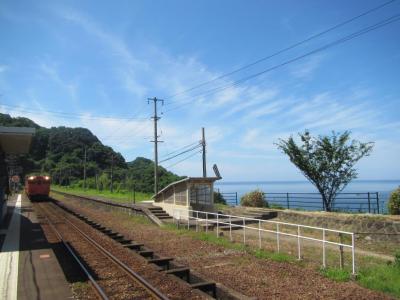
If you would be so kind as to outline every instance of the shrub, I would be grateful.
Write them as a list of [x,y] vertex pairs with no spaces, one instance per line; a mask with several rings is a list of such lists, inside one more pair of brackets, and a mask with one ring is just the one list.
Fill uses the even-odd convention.
[[400,215],[400,185],[398,188],[391,193],[388,203],[388,210],[390,214],[395,215]]
[[214,191],[214,203],[224,204],[225,205],[227,204],[225,199],[224,198],[221,193],[217,192]]
[[241,197],[241,205],[243,206],[256,207],[268,207],[268,203],[263,192],[260,190],[258,189],[247,193]]
[[400,269],[400,251],[398,251],[395,253],[395,257],[394,266]]

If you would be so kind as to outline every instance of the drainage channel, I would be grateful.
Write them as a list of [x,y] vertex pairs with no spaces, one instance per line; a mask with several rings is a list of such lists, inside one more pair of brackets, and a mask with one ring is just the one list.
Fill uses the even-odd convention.
[[157,266],[160,272],[164,272],[170,275],[174,275],[178,280],[182,280],[189,284],[191,288],[196,289],[211,298],[216,299],[251,299],[213,281],[206,280],[188,267],[180,265],[175,262],[173,257],[162,257],[158,255],[153,251],[145,246],[145,245],[126,238],[121,234],[99,223],[92,221],[87,217],[72,210],[58,203],[55,203],[60,207],[81,220],[123,245],[124,247],[133,251],[145,258],[148,262]]

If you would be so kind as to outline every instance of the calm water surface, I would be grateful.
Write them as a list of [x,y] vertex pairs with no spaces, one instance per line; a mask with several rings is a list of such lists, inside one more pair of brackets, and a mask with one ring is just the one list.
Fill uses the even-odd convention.
[[[237,192],[239,199],[243,194],[256,189],[260,189],[266,193],[316,193],[317,191],[313,185],[307,181],[268,181],[236,182],[222,181],[216,181],[215,188],[220,190],[222,192]],[[383,205],[386,207],[386,203],[390,193],[400,185],[400,180],[355,180],[346,187],[343,192],[354,193],[378,192]]]

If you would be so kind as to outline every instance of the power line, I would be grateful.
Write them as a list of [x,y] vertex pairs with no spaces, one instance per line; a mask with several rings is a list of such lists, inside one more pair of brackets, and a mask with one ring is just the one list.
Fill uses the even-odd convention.
[[175,97],[179,95],[184,94],[193,90],[211,83],[234,74],[241,71],[249,68],[253,66],[276,56],[283,53],[293,49],[310,41],[330,32],[345,25],[380,9],[396,1],[397,0],[391,0],[384,3],[366,11],[358,15],[346,20],[331,27],[309,37],[301,41],[295,43],[289,46],[271,54],[239,68],[229,72],[221,75],[217,77],[194,86],[194,87],[185,90],[174,94],[166,98],[168,99]]
[[[256,73],[245,77],[231,83],[214,88],[203,92],[194,96],[202,96],[222,91],[228,88],[236,86],[242,83],[254,78],[282,67],[317,53],[346,42],[365,34],[372,31],[400,20],[400,14],[397,14],[389,18],[383,20],[373,25],[368,26],[361,29],[351,34],[334,41],[316,49],[299,56]],[[171,108],[165,112],[171,111],[192,103],[194,101],[180,103],[176,106]]]
[[173,154],[177,152],[185,149],[189,147],[193,146],[197,144],[199,144],[199,142],[194,142],[194,143],[181,147],[177,149],[162,156],[163,157],[168,157],[168,156]]
[[202,147],[202,144],[199,143],[199,144],[189,149],[177,154],[162,160],[162,161],[159,162],[162,163],[166,161],[168,161],[179,156],[192,151],[201,147]]
[[184,161],[189,159],[202,152],[201,150],[199,151],[194,153],[175,163],[164,168],[167,169],[168,169],[172,167],[177,165],[178,164],[183,162]]

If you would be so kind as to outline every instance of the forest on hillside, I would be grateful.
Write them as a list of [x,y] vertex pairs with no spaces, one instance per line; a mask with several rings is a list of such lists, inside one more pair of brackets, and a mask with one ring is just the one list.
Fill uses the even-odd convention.
[[[148,193],[153,192],[154,168],[153,161],[139,156],[133,162],[126,162],[123,156],[108,146],[102,144],[100,140],[89,130],[85,128],[54,127],[46,128],[39,125],[27,118],[19,117],[14,118],[7,114],[0,114],[0,126],[31,127],[36,128],[36,133],[32,140],[30,154],[12,157],[13,163],[23,167],[23,175],[34,174],[42,174],[51,175],[53,183],[65,186],[78,186],[83,187],[83,182],[86,150],[86,187],[102,190],[108,189],[113,191],[126,190],[132,190],[134,186],[136,191]],[[159,184],[161,188],[182,177],[168,171],[163,167],[159,167]]]

